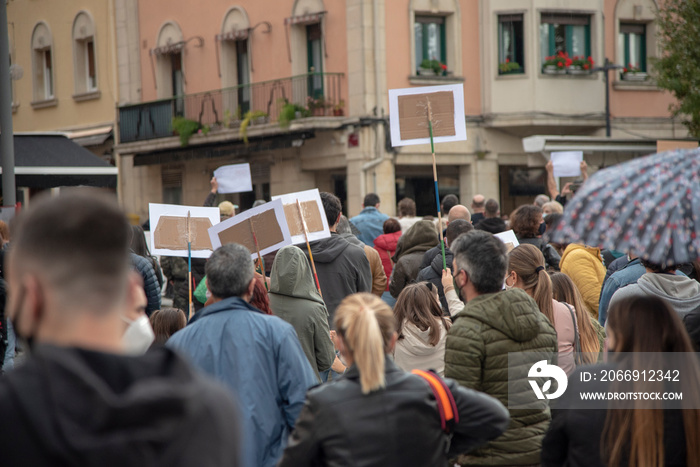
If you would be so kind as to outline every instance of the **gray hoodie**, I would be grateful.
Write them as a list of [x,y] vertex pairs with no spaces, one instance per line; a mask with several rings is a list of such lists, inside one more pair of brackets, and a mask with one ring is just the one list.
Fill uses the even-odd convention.
[[619,301],[635,296],[654,296],[665,300],[679,314],[681,318],[689,312],[700,306],[700,283],[685,276],[673,274],[657,273],[653,273],[647,272],[639,279],[637,283],[628,285],[618,290],[613,296],[610,302],[609,310]]

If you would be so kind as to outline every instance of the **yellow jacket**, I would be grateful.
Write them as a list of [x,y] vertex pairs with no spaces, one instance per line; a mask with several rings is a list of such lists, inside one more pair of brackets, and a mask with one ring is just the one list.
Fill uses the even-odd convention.
[[579,244],[570,244],[565,250],[561,258],[560,265],[561,272],[569,276],[572,280],[579,290],[583,298],[585,306],[590,315],[597,318],[600,293],[605,275],[606,270],[603,264],[600,249],[586,246]]

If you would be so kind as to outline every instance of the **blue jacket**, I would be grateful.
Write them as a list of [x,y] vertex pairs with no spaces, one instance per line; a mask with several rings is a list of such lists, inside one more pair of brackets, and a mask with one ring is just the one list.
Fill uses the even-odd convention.
[[243,421],[245,466],[254,467],[274,466],[282,453],[292,429],[304,403],[306,391],[318,382],[302,349],[294,329],[290,324],[275,316],[265,315],[238,297],[230,297],[203,309],[195,315],[186,327],[172,336],[167,343],[168,347],[179,350],[188,356],[196,366],[225,384],[234,392],[240,402]]
[[[145,312],[149,317],[156,310],[161,309],[161,297],[159,283],[154,269],[150,262],[145,258],[136,254],[131,251],[130,255],[133,267],[143,277],[144,289],[147,299],[147,306]],[[183,311],[187,313],[187,309]]]
[[374,241],[378,236],[383,234],[383,224],[390,217],[381,213],[374,207],[366,207],[357,215],[349,220],[362,232],[357,236],[362,242],[371,247],[374,247]]
[[641,276],[646,272],[646,268],[641,263],[640,259],[637,258],[627,263],[622,269],[615,272],[606,280],[602,289],[599,301],[599,310],[598,319],[600,324],[604,326],[607,318],[607,312],[610,301],[615,292],[622,287],[631,284],[636,283]]

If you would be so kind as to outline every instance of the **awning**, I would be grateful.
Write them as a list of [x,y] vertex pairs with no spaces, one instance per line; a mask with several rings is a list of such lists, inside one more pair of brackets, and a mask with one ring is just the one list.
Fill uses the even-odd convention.
[[66,186],[81,186],[116,187],[118,169],[112,166],[61,133],[16,133],[14,137],[16,185],[20,187],[39,188],[48,188]]
[[101,145],[112,135],[113,125],[107,125],[91,129],[72,131],[66,132],[67,137],[76,143],[83,147]]
[[643,154],[651,154],[656,153],[656,139],[613,138],[601,137],[573,136],[543,135],[537,135],[528,137],[522,139],[523,148],[525,152],[532,153],[542,152],[563,151],[606,152],[631,152]]
[[286,25],[300,25],[311,24],[320,22],[322,16],[327,13],[324,11],[320,12],[311,14],[295,16],[285,18],[284,23]]
[[232,30],[228,32],[216,35],[216,40],[220,41],[231,40],[229,41],[243,40],[248,38],[250,29],[246,28],[241,30]]

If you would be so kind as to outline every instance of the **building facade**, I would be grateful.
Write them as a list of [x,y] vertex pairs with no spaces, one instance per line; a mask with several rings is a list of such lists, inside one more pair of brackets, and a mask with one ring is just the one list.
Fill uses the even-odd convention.
[[[120,170],[120,196],[127,211],[146,218],[149,201],[199,205],[206,196],[212,171],[224,164],[250,162],[254,192],[226,196],[245,210],[257,199],[315,187],[339,194],[349,215],[358,214],[364,194],[376,191],[382,200],[382,210],[393,215],[397,200],[405,196],[415,198],[420,215],[435,214],[430,148],[419,146],[392,148],[388,140],[388,89],[456,83],[463,84],[468,141],[437,146],[440,197],[453,192],[466,202],[476,192],[501,200],[504,213],[544,191],[544,166],[551,150],[583,149],[590,171],[650,152],[657,139],[685,138],[685,128],[669,116],[670,95],[657,89],[648,73],[651,58],[658,54],[654,17],[654,0],[591,0],[584,5],[573,0],[346,0],[289,0],[272,2],[211,0],[206,7],[184,0],[139,2],[123,0],[116,9],[119,82],[117,162]],[[598,70],[607,60],[626,68],[607,71]],[[606,113],[610,116],[610,137],[606,137]],[[563,54],[571,60],[551,67]],[[606,106],[606,82],[610,100]]]

